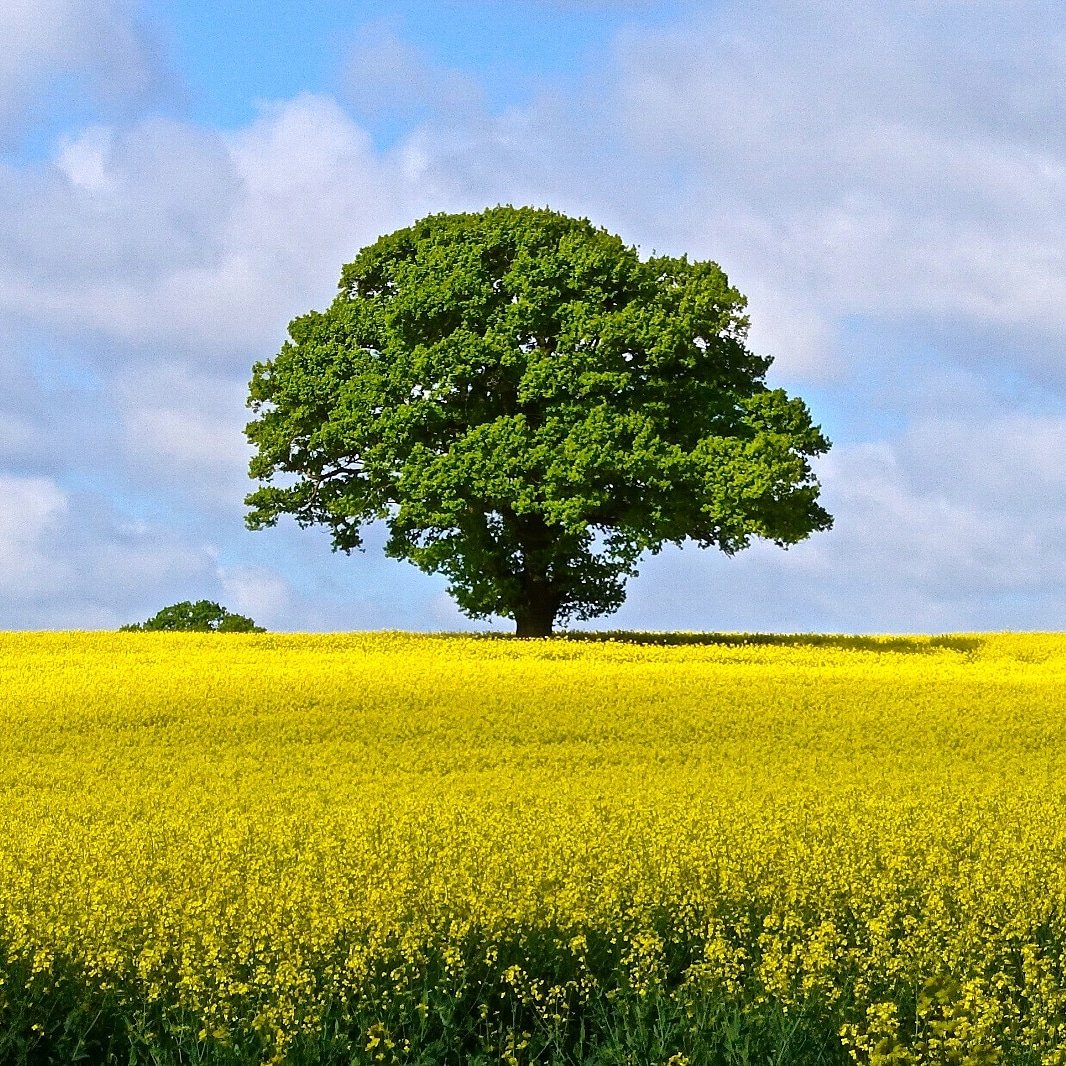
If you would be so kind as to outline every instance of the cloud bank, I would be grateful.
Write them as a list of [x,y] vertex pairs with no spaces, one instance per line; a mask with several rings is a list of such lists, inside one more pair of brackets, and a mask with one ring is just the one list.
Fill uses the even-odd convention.
[[[207,593],[278,628],[458,627],[439,584],[399,564],[330,555],[313,535],[283,529],[253,536],[240,529],[246,465],[244,391],[252,362],[275,353],[291,317],[331,300],[341,265],[375,237],[433,211],[480,208],[498,202],[545,204],[589,217],[644,248],[716,259],[750,298],[753,346],[777,357],[772,377],[809,399],[838,445],[819,468],[836,529],[786,553],[763,545],[730,561],[685,549],[648,560],[623,612],[606,626],[877,630],[1061,627],[1064,583],[1061,456],[1066,437],[1066,137],[1058,120],[1066,103],[1066,15],[1043,3],[766,3],[679,7],[674,18],[641,24],[642,4],[632,5],[634,25],[610,42],[602,68],[496,111],[475,78],[407,44],[400,24],[364,25],[341,60],[339,97],[309,93],[262,104],[254,121],[224,131],[152,112],[79,123],[56,138],[45,159],[0,163],[0,553],[6,570],[0,626],[111,625]],[[0,64],[0,135],[26,128],[40,111],[43,88],[66,69],[102,96],[106,55],[128,56],[129,81],[110,86],[127,100],[141,99],[157,74],[131,7],[54,1],[49,20],[17,5],[0,16],[17,45]],[[366,123],[383,115],[400,125],[384,145]]]

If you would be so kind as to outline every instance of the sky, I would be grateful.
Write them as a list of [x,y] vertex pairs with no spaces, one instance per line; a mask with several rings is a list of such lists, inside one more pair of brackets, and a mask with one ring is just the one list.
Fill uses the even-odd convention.
[[593,220],[642,250],[716,260],[749,301],[751,348],[775,358],[767,380],[803,397],[834,445],[815,465],[835,527],[787,550],[760,541],[732,558],[688,544],[644,560],[621,611],[582,628],[739,631],[906,632],[1066,629],[1066,6],[1050,0],[455,0],[363,3],[358,0],[6,0],[0,7],[0,455],[0,629],[113,629],[181,600],[213,599],[275,631],[512,629],[506,620],[469,621],[454,608],[442,579],[382,556],[383,529],[369,530],[365,553],[333,553],[324,530],[245,530],[247,385],[253,363],[276,355],[291,318],[332,301],[342,265],[377,237],[437,211],[475,211],[499,203],[543,205]]

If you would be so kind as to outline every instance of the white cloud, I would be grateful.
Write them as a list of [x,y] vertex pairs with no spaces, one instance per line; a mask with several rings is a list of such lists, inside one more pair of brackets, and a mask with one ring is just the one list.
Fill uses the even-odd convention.
[[159,63],[143,26],[139,23],[135,4],[129,0],[6,0],[0,7],[0,39],[5,43],[0,53],[0,142],[13,136],[43,112],[48,89],[58,81],[72,83],[73,92],[89,93],[98,103],[111,104],[127,99],[140,99],[151,93],[161,78]]
[[70,492],[48,477],[23,477],[0,472],[0,628],[114,628],[150,608],[149,615],[172,601],[188,598],[187,589],[218,587],[218,566],[212,549],[177,535],[156,522],[130,522],[97,495]]
[[431,210],[476,207],[499,201],[547,203],[590,217],[649,247],[717,258],[751,299],[755,343],[776,353],[781,369],[799,378],[825,374],[836,320],[854,314],[956,316],[1016,328],[1066,330],[1066,137],[1057,133],[1056,108],[1064,102],[1064,24],[1041,25],[1039,4],[922,5],[861,6],[822,2],[722,5],[688,14],[671,30],[631,30],[606,68],[583,87],[492,116],[440,84],[450,78],[385,23],[373,24],[355,46],[355,66],[389,65],[410,106],[432,98],[437,115],[383,154],[333,100],[309,95],[267,106],[254,123],[225,135],[157,119],[119,130],[94,126],[60,144],[52,167],[0,171],[0,194],[12,209],[0,223],[0,310],[60,329],[229,364],[275,349],[289,316],[330,299],[341,264],[372,238]]
[[350,46],[343,75],[344,93],[357,112],[370,119],[423,120],[432,116],[450,123],[481,111],[484,106],[484,94],[477,79],[459,70],[447,68],[435,62],[430,54],[407,41],[398,31],[396,20],[378,20],[363,25]]
[[221,279],[223,293],[229,297],[231,279],[239,295],[222,313],[235,316],[247,336],[275,350],[290,316],[327,304],[334,295],[342,264],[382,233],[413,220],[410,204],[419,197],[392,162],[376,153],[366,132],[331,99],[307,95],[266,108],[257,122],[229,138],[227,144],[242,184],[241,196],[233,208],[227,235],[228,252],[220,271],[203,279],[205,294]]
[[27,598],[56,592],[63,587],[68,576],[43,549],[42,545],[64,525],[69,516],[68,498],[59,487],[47,478],[19,478],[0,473],[0,591],[6,595]]
[[1038,523],[1066,514],[1066,479],[1063,475],[1062,457],[1066,452],[1066,418],[1056,414],[1040,415],[1016,411],[991,420],[954,418],[920,419],[908,427],[899,444],[901,459],[917,482],[927,491],[986,511],[994,510],[1018,516],[1022,524],[1034,518]]
[[693,549],[671,550],[645,562],[625,607],[610,624],[635,628],[703,628],[729,630],[919,631],[1062,628],[1066,617],[1066,554],[1057,549],[1066,541],[1066,487],[1054,466],[1066,440],[1066,419],[986,412],[969,422],[954,419],[922,421],[897,441],[839,446],[819,463],[825,504],[836,518],[834,528],[786,551],[760,542],[732,559]]
[[52,165],[0,168],[0,200],[10,205],[0,220],[0,312],[71,337],[95,336],[99,345],[116,341],[143,358],[191,358],[202,365],[250,366],[249,353],[266,357],[276,352],[291,316],[332,300],[342,264],[380,233],[414,220],[413,204],[422,204],[423,192],[409,181],[403,167],[375,153],[366,133],[330,99],[308,95],[267,107],[253,124],[226,135],[168,120],[150,119],[124,129],[91,128],[62,142]]
[[651,166],[684,171],[688,196],[682,210],[693,246],[723,258],[736,280],[765,290],[770,310],[783,299],[798,304],[806,321],[862,314],[951,316],[1062,335],[1066,327],[1066,139],[1055,116],[1066,103],[1066,22],[1041,3],[858,5],[833,0],[722,5],[666,32],[630,33],[620,52],[618,117],[636,155]]
[[268,568],[256,566],[239,566],[221,571],[221,581],[224,598],[223,604],[228,610],[251,617],[255,623],[269,629],[283,627],[291,615],[295,597],[291,586],[285,578]]
[[966,467],[973,464],[973,441],[952,438],[950,425],[934,435],[939,449],[935,458],[879,446],[858,446],[842,449],[826,463],[826,496],[838,515],[836,530],[817,549],[826,577],[835,569],[852,585],[858,576],[874,595],[862,608],[876,617],[878,598],[903,590],[925,599],[929,609],[954,612],[957,627],[986,628],[979,616],[1000,596],[1042,595],[1045,609],[1057,609],[1056,599],[1066,585],[1066,558],[1047,552],[1047,544],[1060,542],[1066,530],[1066,519],[1035,483],[1009,499],[982,491],[982,484],[996,484],[1031,457],[1030,443],[1007,426],[993,428],[1004,450],[997,454],[984,453],[985,463],[976,483],[966,480]]
[[167,495],[208,512],[235,512],[250,487],[246,471],[251,452],[242,430],[249,416],[244,404],[247,388],[243,378],[229,377],[180,361],[132,366],[114,374],[110,389],[121,418],[120,435],[127,477],[144,491]]
[[183,272],[218,263],[223,254],[222,236],[238,181],[219,137],[169,120],[152,119],[130,130],[108,131],[97,126],[61,144],[56,164],[0,168],[0,197],[7,206],[0,223],[0,312],[73,337],[87,330],[100,337],[159,345],[174,340],[173,319],[189,319],[192,310],[169,304],[167,288]]
[[93,126],[62,139],[55,157],[55,165],[66,177],[72,186],[86,190],[89,194],[100,194],[112,191],[113,187],[108,171],[114,144],[113,130],[100,126]]
[[417,628],[424,631],[462,632],[480,631],[499,632],[513,632],[514,624],[512,620],[493,617],[485,619],[471,619],[460,611],[453,600],[445,591],[441,591],[431,598],[428,597]]

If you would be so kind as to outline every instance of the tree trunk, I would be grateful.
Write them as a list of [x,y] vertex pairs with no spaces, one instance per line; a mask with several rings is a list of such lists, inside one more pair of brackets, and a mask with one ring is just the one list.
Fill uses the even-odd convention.
[[522,569],[519,579],[521,591],[519,603],[515,606],[516,636],[522,638],[548,637],[552,635],[553,624],[561,602],[558,590],[553,587],[548,571],[552,547],[557,535],[539,515],[529,514],[518,519],[518,539],[521,545]]
[[557,610],[550,597],[532,597],[515,610],[516,636],[520,638],[535,638],[552,636],[553,626]]

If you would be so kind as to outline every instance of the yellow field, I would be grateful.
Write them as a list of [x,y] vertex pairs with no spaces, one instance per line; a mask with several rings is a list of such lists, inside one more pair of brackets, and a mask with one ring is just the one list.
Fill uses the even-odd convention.
[[[415,1061],[423,1043],[465,1023],[497,1062],[549,1056],[593,1004],[664,1003],[693,1024],[664,1062],[698,1062],[700,1014],[710,1002],[829,1026],[842,1058],[865,1062],[1066,1062],[1066,636],[1046,635],[654,643],[508,640],[400,635],[200,636],[139,634],[0,634],[0,962],[5,962],[0,1024],[46,1042],[59,1002],[103,1003],[127,1020],[129,1047],[184,1040],[209,1055],[282,1060],[331,1031],[357,1061]],[[442,1003],[468,1004],[471,1019],[444,1019]]]

